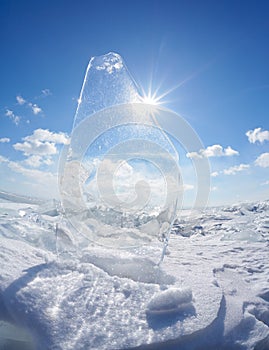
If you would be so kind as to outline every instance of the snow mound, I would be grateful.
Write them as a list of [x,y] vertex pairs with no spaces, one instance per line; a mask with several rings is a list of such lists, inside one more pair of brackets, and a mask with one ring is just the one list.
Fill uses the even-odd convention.
[[147,309],[148,314],[163,314],[163,315],[172,313],[188,311],[192,305],[192,290],[189,288],[182,289],[178,288],[171,288],[164,291],[155,294],[148,304],[148,311]]

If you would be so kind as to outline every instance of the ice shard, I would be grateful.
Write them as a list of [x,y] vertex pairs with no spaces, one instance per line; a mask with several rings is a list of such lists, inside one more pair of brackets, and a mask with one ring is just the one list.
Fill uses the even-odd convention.
[[180,175],[178,165],[178,154],[167,134],[158,121],[169,119],[169,110],[143,103],[138,87],[130,75],[121,57],[113,52],[103,56],[92,58],[89,63],[83,84],[74,121],[70,144],[66,148],[62,155],[60,165],[60,189],[62,205],[66,216],[76,231],[93,243],[107,247],[122,248],[136,247],[160,241],[167,242],[179,201],[180,185]]

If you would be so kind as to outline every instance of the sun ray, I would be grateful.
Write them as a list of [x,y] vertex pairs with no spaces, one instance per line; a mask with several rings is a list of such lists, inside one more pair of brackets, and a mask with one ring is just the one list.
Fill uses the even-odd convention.
[[151,77],[149,81],[149,84],[147,92],[146,92],[144,88],[142,86],[142,93],[141,100],[142,102],[154,105],[162,105],[166,103],[168,103],[168,101],[163,100],[164,98],[190,81],[192,80],[200,74],[205,70],[213,63],[212,60],[206,64],[192,73],[184,79],[174,86],[160,94],[158,94],[161,89],[161,82],[153,92],[153,74],[151,74]]

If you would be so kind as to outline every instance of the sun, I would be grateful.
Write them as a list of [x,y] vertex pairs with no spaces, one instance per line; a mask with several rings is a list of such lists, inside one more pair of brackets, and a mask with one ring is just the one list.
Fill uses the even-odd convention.
[[162,103],[153,95],[152,96],[148,94],[148,95],[141,96],[143,97],[141,98],[143,103],[144,103],[152,105],[158,105]]
[[158,93],[158,89],[155,90],[157,91],[152,92],[151,86],[150,86],[147,92],[142,88],[142,91],[141,102],[144,103],[156,106],[157,105],[163,104],[164,102],[160,100],[164,97],[161,95],[157,95]]
[[174,88],[168,90],[162,93],[158,92],[161,90],[161,85],[160,85],[155,89],[153,91],[152,85],[152,81],[150,81],[148,89],[146,91],[142,86],[141,89],[141,93],[142,91],[141,98],[141,102],[155,106],[159,105],[163,105],[167,103],[168,101],[163,99],[174,90]]

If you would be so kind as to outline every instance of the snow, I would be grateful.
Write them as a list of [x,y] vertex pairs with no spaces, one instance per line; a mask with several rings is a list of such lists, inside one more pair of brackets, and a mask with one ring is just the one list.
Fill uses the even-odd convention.
[[147,309],[148,314],[161,314],[163,315],[171,313],[178,313],[186,311],[192,307],[192,292],[190,288],[181,289],[177,288],[170,288],[155,294],[150,301],[148,305],[148,311]]
[[227,207],[209,208],[203,212],[182,211],[173,229],[165,258],[161,266],[156,266],[151,257],[158,252],[157,246],[152,245],[130,250],[105,249],[81,242],[58,212],[54,202],[33,202],[5,194],[0,205],[0,349],[77,349],[247,349],[269,349],[269,263],[268,254],[269,232],[269,202],[251,203]]

